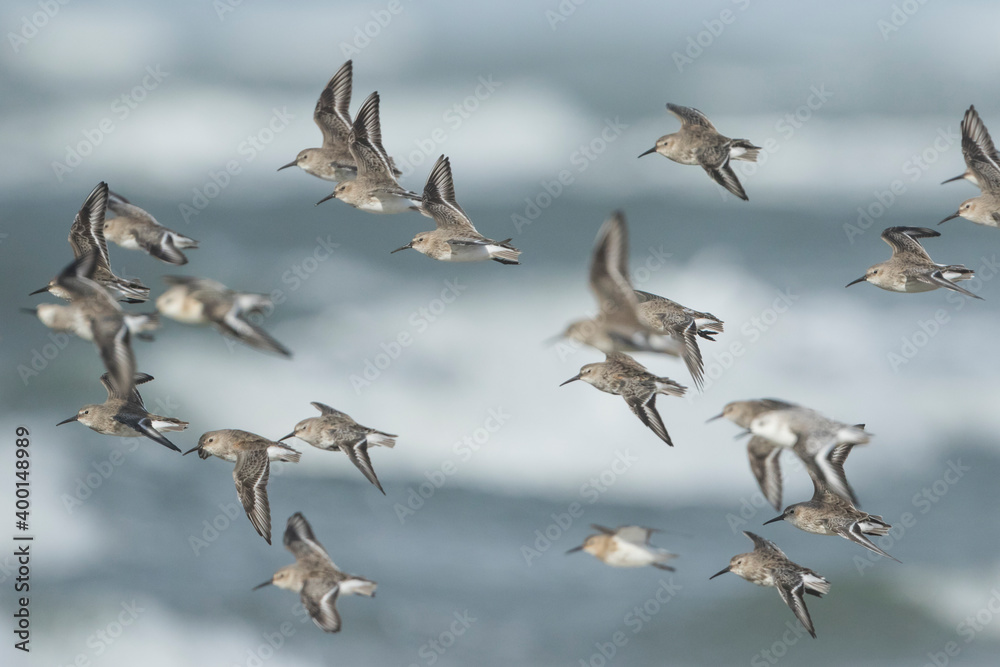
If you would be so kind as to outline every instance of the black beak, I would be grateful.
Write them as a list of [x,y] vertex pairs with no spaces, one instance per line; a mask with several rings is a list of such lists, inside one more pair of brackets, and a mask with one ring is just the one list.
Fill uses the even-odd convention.
[[964,173],[960,175],[946,180],[942,182],[941,183],[941,184],[945,184],[951,182],[964,179],[965,178],[965,174]]
[[654,145],[654,147],[640,154],[638,157],[642,157],[650,154],[656,152],[656,148]]
[[764,522],[762,525],[767,525],[775,522],[782,521],[784,518],[784,514],[783,514]]
[[182,455],[186,455],[199,450],[200,449],[200,445],[189,450]]
[[713,575],[709,578],[710,580],[723,574],[730,572],[730,567],[727,566],[726,568]]
[[277,440],[279,442],[286,440],[295,436],[295,432],[293,432]]
[[581,377],[578,373],[577,375],[565,381],[558,386],[563,386],[571,382],[576,381],[581,379]]
[[20,308],[22,312],[37,316],[37,308],[22,308],[24,307]]
[[316,203],[315,206],[317,206],[331,199],[335,198],[335,192],[333,192]]
[[953,214],[952,214],[945,218],[937,224],[942,224],[947,221],[956,218],[960,216],[961,215],[957,212]]
[[738,440],[746,436],[754,434],[753,433],[750,429],[746,429],[742,431],[741,431],[734,436],[734,440]]
[[393,254],[402,250],[409,249],[413,248],[412,247],[412,242],[405,245],[390,252],[390,254]]
[[257,590],[272,584],[272,580],[268,580],[252,588],[252,590]]
[[278,171],[291,167],[296,166],[297,164],[297,159],[291,162],[280,167],[276,170]]
[[853,281],[852,281],[846,285],[845,286],[845,287],[849,287],[855,284],[866,281],[867,276],[863,276]]
[[31,295],[41,294],[39,293],[47,292],[49,288],[47,286],[29,293],[29,297]]
[[583,546],[581,545],[568,550],[564,553],[569,554],[582,551],[583,550]]
[[75,415],[72,417],[64,420],[56,424],[56,426],[62,425],[70,422],[77,421],[78,419],[78,415]]
[[714,416],[707,419],[705,423],[708,423],[723,417],[725,413],[718,413],[720,414]]

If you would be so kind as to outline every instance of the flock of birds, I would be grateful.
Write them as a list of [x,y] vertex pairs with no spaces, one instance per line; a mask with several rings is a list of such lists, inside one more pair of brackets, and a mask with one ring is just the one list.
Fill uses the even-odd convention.
[[[290,357],[291,352],[248,317],[271,306],[268,296],[235,291],[214,280],[187,276],[165,276],[168,288],[156,299],[156,313],[129,313],[120,305],[147,302],[151,290],[139,281],[120,278],[111,270],[107,240],[177,266],[188,263],[184,251],[198,248],[198,242],[160,225],[149,213],[113,192],[102,182],[88,195],[71,225],[69,240],[75,259],[41,290],[68,302],[29,309],[47,327],[94,342],[107,372],[99,378],[108,395],[103,403],[86,405],[59,425],[76,420],[102,435],[145,437],[174,451],[182,451],[163,434],[187,429],[189,422],[148,412],[137,387],[154,379],[139,371],[130,340],[150,338],[163,316],[182,323],[214,326],[221,334],[260,350]],[[629,280],[627,223],[617,211],[600,227],[591,256],[589,282],[598,302],[598,315],[571,323],[561,335],[605,353],[605,361],[587,364],[563,384],[581,380],[604,392],[621,396],[635,415],[667,445],[673,444],[655,403],[657,395],[683,396],[688,389],[670,378],[654,374],[630,355],[637,352],[661,353],[682,358],[695,387],[703,387],[704,367],[698,339],[712,341],[725,330],[721,318],[633,288]],[[520,252],[507,240],[495,241],[480,235],[456,200],[450,163],[443,154],[432,167],[422,195],[405,189],[396,181],[400,172],[382,146],[378,92],[369,95],[351,120],[352,62],[348,60],[330,80],[317,102],[313,118],[323,134],[322,147],[305,149],[288,165],[338,185],[330,196],[369,213],[394,214],[413,210],[434,219],[437,226],[391,252],[410,248],[439,261],[517,263]],[[782,505],[781,453],[789,449],[802,460],[815,488],[811,500],[790,505],[768,523],[786,521],[806,532],[844,537],[884,557],[895,559],[867,537],[886,535],[890,527],[881,517],[861,511],[843,468],[851,449],[871,440],[863,426],[833,420],[812,409],[776,399],[731,401],[715,418],[726,418],[751,436],[747,446],[750,468],[765,498],[779,511]],[[301,453],[283,442],[294,437],[324,451],[340,451],[384,494],[367,450],[372,446],[394,447],[397,436],[358,424],[347,414],[315,401],[319,415],[299,421],[288,435],[275,440],[235,428],[205,432],[188,452],[232,462],[236,492],[255,531],[271,544],[271,523],[267,489],[271,461],[298,463]],[[375,593],[377,583],[339,570],[299,512],[288,519],[283,541],[296,560],[264,583],[296,591],[316,624],[326,632],[337,632],[342,624],[335,604],[339,595]],[[666,108],[681,121],[680,131],[663,136],[642,156],[655,152],[681,164],[701,166],[717,182],[743,200],[749,199],[731,166],[731,160],[756,161],[760,149],[745,139],[728,139],[697,109],[668,104]],[[859,280],[896,292],[921,292],[944,287],[980,299],[954,282],[973,277],[965,266],[934,264],[918,240],[940,235],[929,228],[890,227],[881,236],[893,249],[892,259],[872,267]],[[774,587],[808,632],[816,636],[803,596],[828,594],[831,583],[811,570],[792,562],[773,542],[746,531],[755,549],[733,557],[728,566],[711,578],[730,571],[755,584]],[[982,225],[1000,226],[1000,157],[974,107],[969,108],[962,123],[962,148],[968,170],[960,176],[983,190],[942,222],[960,216]],[[595,525],[597,533],[569,552],[584,551],[615,567],[652,566],[668,570],[673,554],[649,543],[654,529],[629,524],[615,529]]]

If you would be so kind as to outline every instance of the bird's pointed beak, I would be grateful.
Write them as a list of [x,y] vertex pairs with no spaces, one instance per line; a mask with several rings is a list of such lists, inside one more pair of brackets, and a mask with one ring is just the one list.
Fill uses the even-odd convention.
[[407,249],[411,249],[412,247],[412,242],[411,242],[407,244],[390,252],[390,254],[393,254],[400,251]]
[[199,445],[183,453],[186,457],[186,455],[199,450],[200,449],[200,445]]
[[23,307],[19,309],[22,311],[22,312],[37,316],[37,308],[25,308]]
[[957,212],[950,215],[942,220],[938,223],[939,225],[944,223],[945,222],[958,217],[961,215]]
[[656,152],[656,148],[654,145],[654,147],[640,154],[638,157],[642,157],[650,154]]
[[707,419],[705,423],[709,423],[723,417],[725,413],[720,413],[714,416]]
[[297,165],[297,159],[296,159],[287,164],[283,165],[276,170],[279,171],[287,168],[292,167]]
[[572,377],[569,379],[560,384],[559,386],[563,386],[574,381],[580,380],[582,378],[581,377],[578,373],[576,376]]
[[961,180],[965,178],[965,174],[963,173],[958,176],[951,178],[941,182],[941,184],[944,184],[959,180]]
[[277,441],[280,442],[290,438],[295,437],[295,432],[292,432],[287,435],[283,436],[283,437],[278,439]]
[[335,198],[336,194],[337,193],[333,192],[332,193],[318,201],[315,205],[316,206],[317,206],[331,199]]
[[581,545],[570,549],[565,552],[567,554],[571,554],[577,552],[579,552],[583,550],[583,545]]
[[863,276],[853,281],[852,281],[846,285],[845,286],[845,287],[849,287],[855,284],[866,281],[867,276]]
[[274,580],[268,580],[252,588],[252,590],[257,590],[267,586],[272,585],[273,581]]
[[48,290],[48,286],[44,286],[46,287],[41,288],[29,293],[29,296],[38,294],[49,291]]
[[709,578],[710,580],[715,578],[723,574],[730,572],[730,567],[727,566],[727,567],[713,575]]
[[78,415],[74,415],[74,416],[64,420],[56,424],[56,426],[62,425],[70,422],[77,421],[79,416]]
[[741,431],[734,436],[734,440],[738,440],[742,438],[754,434],[749,428]]
[[784,520],[784,514],[783,514],[764,522],[762,525],[766,525],[780,521]]

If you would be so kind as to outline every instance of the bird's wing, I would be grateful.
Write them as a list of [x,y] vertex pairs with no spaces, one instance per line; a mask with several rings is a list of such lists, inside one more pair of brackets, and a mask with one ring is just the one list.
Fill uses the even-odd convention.
[[352,61],[348,60],[333,76],[318,98],[313,117],[316,124],[320,129],[323,135],[323,144],[324,148],[337,147],[345,147],[352,125],[349,108],[352,92]]
[[262,449],[250,451],[242,451],[238,453],[233,473],[237,494],[250,521],[257,532],[270,544],[271,540],[271,526],[269,506],[266,488],[269,477],[269,461],[267,451]]
[[700,126],[716,131],[714,126],[703,112],[691,107],[686,107],[670,103],[666,104],[667,109],[680,120],[683,126]]

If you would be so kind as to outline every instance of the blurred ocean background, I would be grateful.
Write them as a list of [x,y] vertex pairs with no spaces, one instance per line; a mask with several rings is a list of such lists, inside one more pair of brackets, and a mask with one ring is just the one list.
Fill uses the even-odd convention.
[[[0,292],[3,555],[14,549],[14,428],[25,424],[31,431],[31,654],[13,650],[13,558],[0,557],[3,665],[857,665],[995,665],[1000,654],[1000,568],[997,497],[1000,365],[992,333],[1000,328],[997,232],[960,219],[935,226],[977,190],[967,182],[938,185],[963,170],[958,123],[972,103],[995,134],[1000,128],[1000,51],[991,48],[1000,11],[994,3],[586,3],[303,2],[56,3],[5,2],[0,67]],[[275,546],[267,547],[238,508],[229,464],[172,454],[151,441],[103,437],[77,424],[53,425],[103,397],[100,360],[87,341],[54,339],[37,320],[17,310],[54,299],[26,296],[69,263],[68,227],[87,193],[102,179],[169,227],[202,242],[181,268],[112,245],[112,267],[161,291],[163,274],[199,275],[278,299],[263,325],[296,354],[290,361],[229,344],[214,332],[166,321],[155,343],[134,342],[141,369],[157,379],[142,390],[148,407],[192,422],[174,441],[185,451],[208,429],[238,428],[280,438],[323,401],[400,438],[396,449],[371,452],[385,498],[345,460],[295,441],[302,463],[273,465],[269,489]],[[615,397],[564,381],[601,354],[547,341],[595,306],[586,284],[590,248],[601,222],[617,207],[628,215],[635,284],[724,319],[726,333],[705,344],[706,391],[658,403],[676,447],[667,448]],[[383,141],[416,191],[439,153],[451,156],[459,201],[482,233],[523,249],[522,266],[438,264],[414,252],[388,255],[433,223],[420,215],[372,216],[333,201],[313,207],[334,185],[282,165],[321,140],[311,112],[327,80],[347,58],[354,58],[354,109],[372,89],[381,92]],[[865,508],[897,526],[883,546],[904,564],[881,561],[844,540],[810,535],[769,519],[732,423],[704,423],[730,400],[781,397],[868,428],[876,437],[853,453],[847,470]],[[301,510],[339,567],[379,582],[376,598],[341,598],[342,633],[327,636],[303,618],[290,591],[250,589],[293,558],[279,545],[286,518]],[[737,168],[751,201],[729,197],[699,169],[640,154],[679,123],[663,109],[667,101],[701,108],[724,134],[764,145],[766,160]],[[986,299],[980,303],[940,292],[899,296],[866,285],[842,287],[889,254],[878,233],[891,225],[932,226],[944,234],[924,244],[935,261],[968,264],[981,278],[964,284]],[[819,639],[804,638],[777,593],[729,576],[707,579],[750,545],[740,530],[756,531],[833,582],[829,596],[808,601]],[[642,524],[664,529],[653,541],[678,553],[675,572],[610,569],[587,555],[562,555],[590,534],[589,524]],[[812,491],[804,470],[787,460],[785,502],[805,501]],[[643,356],[650,369],[690,385],[684,366],[675,359]]]

